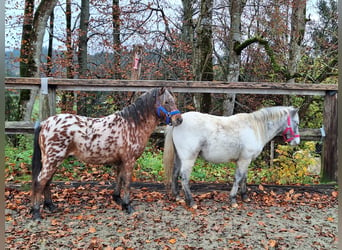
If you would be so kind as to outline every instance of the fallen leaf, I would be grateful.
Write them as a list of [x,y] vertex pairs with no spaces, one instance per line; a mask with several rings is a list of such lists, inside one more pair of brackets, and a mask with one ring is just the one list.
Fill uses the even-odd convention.
[[52,219],[51,221],[51,225],[54,226],[58,225],[59,223],[56,219]]
[[268,241],[268,245],[273,248],[277,246],[277,241],[276,240],[272,240],[272,239]]
[[249,212],[248,211],[247,216],[251,217],[255,214],[253,212]]
[[95,233],[96,232],[96,228],[92,227],[90,227],[88,231],[91,233]]
[[177,240],[173,238],[169,240],[169,243],[174,244],[175,244]]
[[262,221],[258,221],[258,223],[261,227],[262,226],[266,227],[266,224]]
[[335,221],[334,220],[334,218],[332,217],[328,217],[327,220],[331,222]]

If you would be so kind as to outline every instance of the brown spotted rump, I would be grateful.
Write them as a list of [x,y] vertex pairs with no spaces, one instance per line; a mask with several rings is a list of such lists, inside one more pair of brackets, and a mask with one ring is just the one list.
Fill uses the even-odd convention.
[[[123,207],[129,213],[133,211],[129,198],[129,191],[133,167],[136,160],[143,152],[149,138],[151,134],[162,118],[167,123],[175,126],[179,125],[182,121],[181,115],[176,106],[173,95],[168,89],[162,88],[158,88],[147,92],[138,98],[135,103],[114,114],[101,118],[92,118],[70,114],[61,114],[50,117],[38,126],[35,131],[35,149],[32,161],[32,209],[33,219],[41,219],[40,210],[40,197],[44,193],[44,206],[54,211],[56,208],[51,199],[50,184],[52,178],[58,167],[66,157],[73,155],[78,159],[87,163],[98,164],[108,164],[117,166],[117,185],[113,197],[115,201]],[[123,198],[120,197],[122,187],[123,189]]]

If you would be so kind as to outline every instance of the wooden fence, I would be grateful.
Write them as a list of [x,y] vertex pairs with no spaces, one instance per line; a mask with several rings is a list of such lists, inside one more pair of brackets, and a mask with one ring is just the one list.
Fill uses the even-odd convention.
[[[42,78],[11,78],[9,77],[5,79],[5,85],[6,89],[21,89],[42,90],[40,96],[40,118],[42,119],[49,115],[55,114],[56,110],[56,90],[81,91],[145,91],[151,88],[163,86],[172,87],[174,92],[197,93],[224,93],[247,94],[276,95],[305,95],[320,96],[324,97],[323,123],[325,128],[307,129],[300,129],[301,138],[305,140],[323,140],[322,163],[322,179],[329,181],[336,181],[338,161],[337,154],[337,94],[338,86],[325,84],[300,84],[278,83],[242,82],[221,82],[173,81],[145,80],[120,80],[98,79],[64,79]],[[26,121],[12,122],[6,122],[5,128],[6,133],[33,133],[33,122],[29,120]]]

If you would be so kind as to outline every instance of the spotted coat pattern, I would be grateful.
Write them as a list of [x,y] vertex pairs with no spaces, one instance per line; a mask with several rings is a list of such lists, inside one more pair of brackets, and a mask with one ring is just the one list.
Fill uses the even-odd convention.
[[[167,89],[161,89],[154,89],[139,97],[136,102],[120,111],[111,115],[101,118],[93,118],[69,114],[61,114],[50,117],[40,124],[40,130],[38,138],[41,156],[41,168],[38,174],[33,174],[32,203],[32,211],[34,219],[41,219],[39,208],[41,194],[44,193],[44,203],[50,210],[54,210],[55,207],[52,202],[49,184],[58,167],[66,157],[73,155],[78,159],[87,163],[96,164],[107,164],[116,166],[117,176],[117,185],[113,196],[115,201],[130,213],[132,210],[129,199],[129,191],[134,163],[143,152],[149,138],[151,134],[160,121],[160,119],[165,119],[167,114],[164,113],[157,115],[157,108],[162,105],[168,113],[177,109],[173,96]],[[172,125],[179,125],[182,121],[181,114],[177,113],[171,117]],[[123,187],[123,198],[119,195]],[[34,173],[35,164],[33,159],[33,171]]]

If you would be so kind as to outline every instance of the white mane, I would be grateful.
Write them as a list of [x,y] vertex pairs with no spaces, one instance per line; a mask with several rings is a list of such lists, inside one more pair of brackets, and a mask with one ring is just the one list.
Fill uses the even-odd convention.
[[[275,134],[279,133],[281,129],[278,124],[285,122],[283,118],[289,114],[292,107],[278,106],[276,107],[269,107],[263,108],[250,114],[249,118],[249,122],[254,125],[259,133],[260,138],[264,138],[271,137],[275,136]],[[273,131],[275,127],[280,128],[276,131]]]

